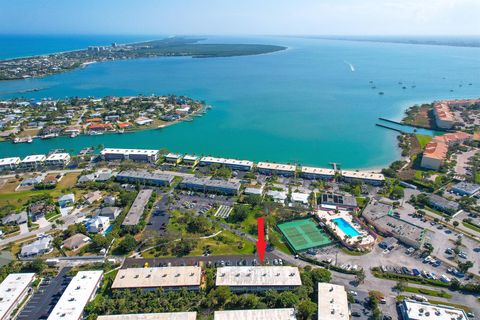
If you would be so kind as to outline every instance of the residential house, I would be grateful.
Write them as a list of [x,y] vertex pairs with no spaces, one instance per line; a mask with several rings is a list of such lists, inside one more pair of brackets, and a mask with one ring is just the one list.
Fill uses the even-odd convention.
[[80,249],[91,242],[91,239],[87,236],[83,234],[79,233],[76,234],[68,238],[62,242],[62,247],[66,248],[66,249],[74,251]]
[[39,238],[32,243],[24,245],[21,250],[20,255],[20,257],[25,258],[27,258],[42,255],[50,252],[53,248],[53,237],[49,235],[47,235]]
[[100,234],[105,234],[105,233],[108,229],[110,225],[110,221],[108,217],[100,216],[96,216],[98,217],[91,218],[85,221],[86,228],[89,233]]

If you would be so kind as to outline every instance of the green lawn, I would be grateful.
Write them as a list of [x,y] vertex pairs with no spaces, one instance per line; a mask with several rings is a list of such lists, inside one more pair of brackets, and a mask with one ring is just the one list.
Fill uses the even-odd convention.
[[444,298],[449,299],[453,296],[452,295],[444,291],[440,291],[422,288],[412,287],[407,287],[403,290],[406,292],[408,292],[418,294],[431,296]]
[[479,228],[476,226],[467,222],[462,222],[463,225],[468,228],[475,231],[480,233],[480,228]]
[[427,144],[432,140],[432,137],[430,136],[420,134],[416,134],[416,137],[422,149],[424,149]]

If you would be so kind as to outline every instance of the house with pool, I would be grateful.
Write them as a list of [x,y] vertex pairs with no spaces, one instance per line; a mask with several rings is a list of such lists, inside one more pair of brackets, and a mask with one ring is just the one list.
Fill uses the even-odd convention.
[[316,214],[318,216],[319,220],[323,222],[329,231],[333,233],[344,245],[350,248],[368,250],[372,248],[375,243],[375,239],[360,223],[356,222],[351,214],[347,211],[343,210],[323,209],[319,209]]

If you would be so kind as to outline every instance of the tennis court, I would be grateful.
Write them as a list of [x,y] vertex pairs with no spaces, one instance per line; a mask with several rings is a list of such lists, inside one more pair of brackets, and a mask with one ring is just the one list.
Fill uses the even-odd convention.
[[325,233],[324,233],[313,219],[306,219],[302,220],[296,220],[284,223],[278,225],[279,230],[281,231],[287,240],[291,248],[296,251],[303,251],[308,249],[313,248],[319,247],[331,244],[332,242]]

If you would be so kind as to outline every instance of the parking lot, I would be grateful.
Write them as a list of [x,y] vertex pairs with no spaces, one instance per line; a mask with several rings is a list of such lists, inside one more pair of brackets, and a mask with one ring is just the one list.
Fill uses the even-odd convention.
[[161,235],[165,234],[167,225],[170,217],[167,210],[168,194],[159,194],[160,199],[155,204],[152,209],[152,213],[148,222],[145,230],[154,231]]
[[[217,255],[215,256],[200,256],[192,257],[170,258],[135,259],[131,258],[125,259],[122,268],[144,267],[147,262],[149,267],[181,266],[190,266],[199,265],[200,262],[207,266],[215,266],[219,267],[224,266],[252,266],[259,265],[258,255]],[[270,265],[285,265],[284,261],[267,252],[265,255],[265,264]]]
[[67,274],[70,268],[63,268],[55,278],[45,278],[37,290],[30,299],[17,317],[18,320],[31,320],[46,319],[58,301],[72,278],[67,276]]

